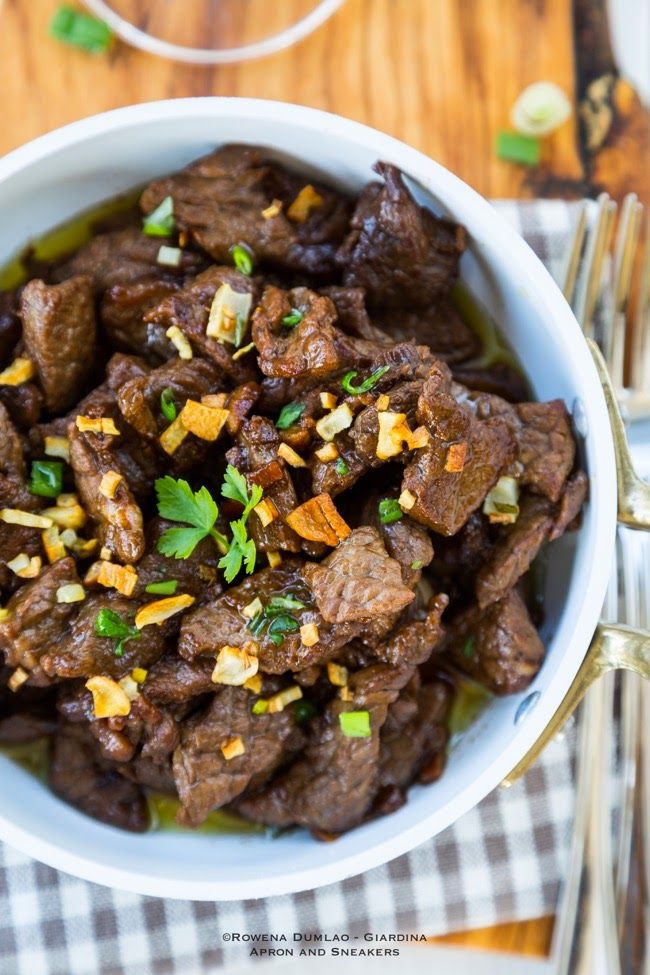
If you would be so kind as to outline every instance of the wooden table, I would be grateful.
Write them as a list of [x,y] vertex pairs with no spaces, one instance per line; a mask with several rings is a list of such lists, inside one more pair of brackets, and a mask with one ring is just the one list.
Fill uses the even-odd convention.
[[[602,0],[348,0],[330,22],[295,48],[261,61],[215,68],[196,68],[171,64],[118,45],[108,56],[96,57],[63,46],[47,37],[47,25],[60,0],[0,0],[0,89],[2,96],[0,152],[6,151],[46,131],[84,116],[136,102],[181,96],[220,95],[254,96],[297,102],[358,119],[407,141],[447,166],[488,197],[579,196],[606,188],[617,198],[631,188],[650,203],[650,125],[631,87],[619,79],[609,45]],[[578,122],[578,112],[545,144],[542,166],[531,170],[498,160],[492,150],[497,129],[508,126],[511,105],[525,84],[542,79],[556,81],[580,105],[595,104],[593,94],[604,83],[606,95],[586,124]],[[548,953],[553,918],[451,936],[448,942],[535,954]]]

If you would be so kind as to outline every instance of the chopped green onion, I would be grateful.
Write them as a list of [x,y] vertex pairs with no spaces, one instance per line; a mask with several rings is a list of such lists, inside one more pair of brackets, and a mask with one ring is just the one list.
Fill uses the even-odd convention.
[[403,517],[403,512],[397,500],[393,498],[381,499],[378,506],[379,518],[381,524],[387,525],[395,522],[399,520]]
[[174,397],[174,392],[171,387],[167,387],[162,391],[160,398],[160,405],[161,411],[166,419],[172,423],[177,417],[177,409]]
[[61,494],[63,474],[63,463],[55,461],[33,461],[31,465],[31,479],[29,485],[29,489],[32,494],[49,498],[54,498]]
[[145,235],[156,237],[165,237],[170,235],[175,228],[174,203],[171,195],[165,198],[150,214],[144,217],[143,222],[143,231]]
[[269,708],[269,701],[262,699],[257,699],[252,706],[251,710],[253,714],[258,715],[263,714],[267,712]]
[[496,151],[497,156],[503,160],[528,165],[537,165],[540,160],[540,144],[539,139],[515,132],[502,131],[497,134]]
[[282,321],[282,325],[291,328],[297,325],[302,321],[304,316],[303,312],[298,309],[293,308],[290,314],[283,317]]
[[305,603],[299,600],[290,593],[285,596],[273,596],[269,601],[266,608],[267,615],[277,615],[279,611],[305,608]]
[[351,711],[339,714],[339,722],[342,733],[345,737],[366,738],[371,736],[370,715],[368,711]]
[[293,402],[284,406],[281,411],[275,424],[276,428],[282,430],[288,429],[297,422],[302,415],[305,409],[305,405],[297,402]]
[[462,653],[465,658],[471,658],[473,654],[474,650],[475,640],[474,636],[470,636],[466,641],[463,647]]
[[335,464],[335,471],[340,477],[346,476],[349,472],[349,467],[347,463],[343,458],[339,458]]
[[511,118],[514,128],[519,132],[528,136],[544,136],[553,131],[565,122],[570,116],[572,111],[571,102],[563,90],[553,82],[541,81],[530,85],[519,95],[512,109]]
[[342,379],[341,384],[344,390],[351,395],[360,395],[370,391],[385,374],[389,370],[389,366],[387,365],[378,368],[358,386],[355,386],[351,383],[358,374],[356,370],[349,371]]
[[297,724],[301,725],[307,723],[316,713],[316,708],[312,702],[303,699],[298,701],[294,702],[292,710],[293,710],[293,717]]
[[178,585],[178,580],[174,579],[170,579],[152,583],[146,586],[145,590],[147,593],[159,595],[172,595],[176,592]]
[[284,614],[273,617],[267,630],[272,639],[274,635],[287,633],[297,631],[300,627],[298,621],[288,614]]
[[257,637],[264,633],[268,625],[269,621],[264,611],[262,611],[254,616],[251,621],[247,625],[247,627],[252,634]]
[[82,49],[88,52],[98,54],[105,53],[111,45],[113,38],[113,33],[106,23],[96,17],[78,11],[66,4],[57,9],[50,23],[50,35],[57,40]]
[[157,255],[157,263],[162,266],[175,267],[179,267],[181,263],[183,252],[181,248],[176,247],[172,247],[165,245],[161,245]]
[[238,314],[236,318],[236,322],[234,336],[234,344],[236,348],[240,347],[247,330],[248,318],[242,314]]
[[415,560],[410,564],[410,568],[413,570],[418,570],[422,568],[423,564],[422,560]]
[[244,245],[238,244],[231,247],[231,253],[235,267],[242,274],[246,276],[251,276],[253,271],[253,261],[251,251]]

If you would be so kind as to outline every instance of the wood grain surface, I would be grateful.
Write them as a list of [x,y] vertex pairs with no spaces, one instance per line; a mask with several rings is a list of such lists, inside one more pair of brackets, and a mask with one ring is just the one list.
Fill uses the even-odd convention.
[[511,104],[525,85],[539,79],[552,80],[580,100],[597,72],[616,74],[601,21],[592,15],[580,35],[573,29],[574,19],[601,7],[603,0],[497,0],[348,0],[325,26],[297,46],[275,56],[242,64],[206,68],[172,64],[117,44],[108,56],[95,56],[63,46],[48,36],[47,26],[60,0],[0,0],[0,89],[2,93],[0,153],[73,119],[127,104],[171,97],[214,94],[266,97],[318,107],[368,123],[406,141],[435,158],[487,196],[581,195],[605,185],[617,197],[631,186],[650,201],[650,171],[647,164],[650,126],[632,90],[623,82],[614,83],[606,101],[613,109],[605,145],[589,154],[578,112],[544,145],[543,165],[533,170],[498,160],[493,150],[496,131],[508,126]]
[[[159,60],[118,44],[107,56],[93,56],[59,44],[48,36],[47,26],[60,0],[0,0],[0,154],[71,120],[128,104],[166,98],[206,95],[252,96],[289,101],[320,108],[365,122],[402,139],[434,157],[488,197],[579,196],[606,188],[617,198],[631,188],[650,203],[650,124],[633,90],[619,78],[609,44],[601,0],[349,0],[324,27],[294,48],[264,60],[212,68],[182,66]],[[531,170],[498,160],[493,150],[496,131],[509,125],[510,106],[525,85],[539,79],[556,81],[574,100],[577,109],[569,122],[545,142],[542,165]],[[553,920],[548,919],[450,936],[446,942],[542,955],[548,953]],[[593,85],[604,79],[605,96],[595,100]]]

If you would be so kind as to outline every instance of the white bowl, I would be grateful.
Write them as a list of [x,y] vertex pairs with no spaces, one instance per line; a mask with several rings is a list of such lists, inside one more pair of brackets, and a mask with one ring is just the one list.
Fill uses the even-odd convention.
[[274,840],[265,836],[191,835],[170,832],[130,835],[91,820],[58,800],[44,785],[5,758],[0,758],[0,838],[41,861],[92,881],[145,894],[192,899],[242,899],[314,888],[358,873],[396,857],[440,832],[494,789],[528,750],[558,707],[583,658],[596,625],[606,589],[615,535],[615,467],[609,424],[599,380],[577,323],[554,282],[530,249],[485,200],[444,168],[403,143],[357,123],[307,108],[257,100],[208,98],[160,102],[121,109],[76,123],[37,139],[0,160],[0,265],[33,238],[98,202],[177,168],[222,143],[241,141],[270,147],[277,156],[355,191],[372,177],[371,166],[377,158],[391,161],[409,175],[420,199],[468,227],[471,245],[462,262],[462,277],[490,311],[520,356],[538,398],[562,397],[571,411],[579,404],[584,459],[590,476],[590,497],[580,531],[550,547],[544,638],[549,653],[530,691],[494,701],[452,751],[444,777],[433,786],[412,788],[408,803],[396,813],[353,830],[334,843],[318,843],[301,831]]

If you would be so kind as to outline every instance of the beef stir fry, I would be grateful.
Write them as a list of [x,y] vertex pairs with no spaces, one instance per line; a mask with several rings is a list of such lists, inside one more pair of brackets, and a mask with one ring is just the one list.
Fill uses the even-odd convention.
[[378,162],[378,177],[355,200],[269,160],[262,149],[230,145],[147,187],[135,209],[64,258],[36,268],[18,289],[0,294],[0,744],[51,740],[50,786],[63,799],[102,821],[136,832],[148,828],[147,790],[179,797],[179,823],[195,827],[221,807],[253,822],[281,828],[299,825],[326,839],[399,807],[412,782],[432,783],[443,771],[455,672],[467,675],[498,696],[523,690],[545,658],[525,576],[541,547],[575,524],[587,491],[564,404],[525,402],[521,377],[507,366],[480,367],[480,341],[457,313],[452,294],[466,240],[465,229],[416,204],[397,168]]

